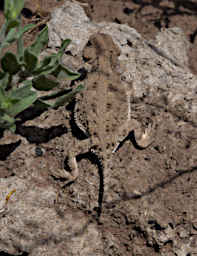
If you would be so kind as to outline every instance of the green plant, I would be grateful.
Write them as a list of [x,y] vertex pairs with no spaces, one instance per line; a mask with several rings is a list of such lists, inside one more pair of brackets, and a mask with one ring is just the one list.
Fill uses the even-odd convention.
[[[66,48],[71,41],[68,39],[64,40],[58,52],[45,57],[40,61],[38,57],[43,49],[47,46],[48,40],[48,28],[46,27],[40,32],[34,42],[28,47],[24,49],[23,38],[23,34],[34,26],[32,23],[22,27],[21,23],[20,14],[24,4],[24,0],[5,0],[4,8],[5,22],[1,28],[0,35],[0,57],[2,52],[2,49],[8,46],[13,42],[17,42],[17,53],[14,54],[8,50],[1,58],[0,83],[0,128],[8,129],[15,133],[17,115],[32,105],[36,105],[38,108],[47,109],[50,107],[55,108],[64,105],[77,93],[82,90],[83,86],[81,85],[71,91],[61,90],[53,92],[44,96],[40,97],[38,91],[48,91],[58,88],[62,79],[76,80],[81,74],[69,70],[61,64],[61,58]],[[50,102],[52,98],[54,102]]]

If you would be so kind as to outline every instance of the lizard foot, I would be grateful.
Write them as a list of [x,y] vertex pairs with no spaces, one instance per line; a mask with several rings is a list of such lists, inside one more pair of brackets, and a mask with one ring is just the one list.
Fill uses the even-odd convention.
[[66,170],[65,168],[57,169],[55,172],[55,177],[60,178],[66,179],[66,181],[65,185],[76,180],[79,175],[79,171],[77,162],[76,157],[77,156],[73,153],[69,152],[68,157],[68,169],[71,171]]
[[141,148],[146,148],[152,144],[154,140],[155,130],[155,125],[152,121],[152,123],[149,123],[143,130],[142,128],[140,132],[138,132],[134,131],[135,140],[138,147],[139,146]]

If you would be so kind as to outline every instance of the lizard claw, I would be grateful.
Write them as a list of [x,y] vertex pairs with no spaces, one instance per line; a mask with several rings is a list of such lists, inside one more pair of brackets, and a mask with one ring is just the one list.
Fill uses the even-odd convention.
[[77,165],[76,155],[74,155],[74,153],[69,152],[68,157],[68,165],[69,171],[64,168],[58,169],[56,169],[55,173],[52,174],[57,178],[61,178],[66,179],[66,181],[65,185],[76,180],[78,178],[79,174],[78,163]]
[[69,153],[68,163],[71,170],[71,172],[66,171],[65,174],[65,178],[69,179],[68,180],[67,184],[68,183],[72,182],[75,180],[76,180],[79,175],[79,171],[77,162],[76,157],[77,156],[72,153]]
[[141,134],[137,136],[134,131],[136,144],[141,148],[146,148],[152,144],[154,140],[155,130],[155,125],[153,123],[149,123],[148,125]]

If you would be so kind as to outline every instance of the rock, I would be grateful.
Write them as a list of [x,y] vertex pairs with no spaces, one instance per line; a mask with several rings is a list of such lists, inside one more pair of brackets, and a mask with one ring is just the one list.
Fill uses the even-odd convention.
[[77,55],[83,48],[87,42],[91,34],[97,31],[97,26],[90,21],[82,7],[75,1],[69,2],[71,1],[65,1],[64,5],[60,8],[57,8],[51,15],[51,19],[49,23],[49,30],[50,36],[49,47],[56,47],[61,45],[61,41],[68,38],[72,40],[72,44],[67,48],[73,53],[71,54]]
[[[119,57],[119,64],[117,67],[123,82],[128,84],[133,90],[133,97],[139,99],[143,97],[146,104],[155,104],[160,98],[160,107],[165,109],[182,119],[197,124],[197,100],[195,96],[197,89],[197,78],[189,71],[187,53],[189,45],[180,28],[172,28],[159,32],[155,40],[148,41],[142,38],[138,32],[127,25],[104,22],[100,23],[95,23],[90,21],[82,7],[75,1],[65,1],[64,5],[60,8],[56,9],[52,14],[52,18],[48,24],[49,28],[49,46],[54,48],[60,46],[62,39],[70,38],[72,42],[68,48],[72,55],[77,57],[81,56],[81,60],[78,65],[72,61],[76,69],[87,64],[82,64],[82,52],[90,37],[96,33],[100,33],[109,34],[112,38],[114,42],[119,48],[121,53]],[[65,63],[70,66],[68,54],[65,58]]]
[[[12,254],[17,255],[22,252],[25,252],[32,256],[35,255],[66,255],[93,255],[103,255],[98,253],[102,251],[101,236],[95,224],[91,223],[87,217],[80,211],[64,207],[60,209],[57,200],[57,191],[50,185],[45,182],[39,184],[32,181],[26,181],[15,177],[11,177],[6,179],[0,179],[1,194],[0,199],[0,231],[0,250]],[[11,195],[7,203],[6,202],[6,196]],[[94,243],[94,247],[88,246]]]

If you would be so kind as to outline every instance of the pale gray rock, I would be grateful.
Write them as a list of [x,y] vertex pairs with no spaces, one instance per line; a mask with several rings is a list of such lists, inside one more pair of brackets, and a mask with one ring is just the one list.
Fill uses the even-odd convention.
[[[0,179],[1,194],[0,199],[0,250],[10,254],[17,255],[22,252],[27,252],[30,256],[38,255],[102,255],[102,247],[101,236],[97,228],[96,224],[91,223],[85,215],[80,211],[64,207],[60,210],[57,205],[57,191],[50,185],[43,181],[36,184],[35,182],[25,180],[15,177],[11,177],[6,179]],[[6,203],[6,197],[10,192],[12,193],[7,203]],[[95,247],[88,246],[93,243]]]
[[[159,50],[164,51],[167,56],[186,68],[188,65],[188,58],[187,53],[189,49],[190,45],[189,41],[186,38],[183,32],[180,28],[176,27],[173,28],[164,30],[163,31],[158,33],[156,37],[155,44],[156,48]],[[174,43],[176,40],[176,44]]]
[[65,1],[64,5],[60,8],[57,8],[51,15],[51,19],[48,25],[49,27],[49,33],[50,37],[49,46],[52,47],[57,47],[61,45],[61,41],[68,38],[72,40],[72,44],[67,48],[76,56],[84,47],[87,42],[89,37],[93,33],[97,30],[97,26],[90,21],[82,7],[75,1],[69,2],[71,1]]

